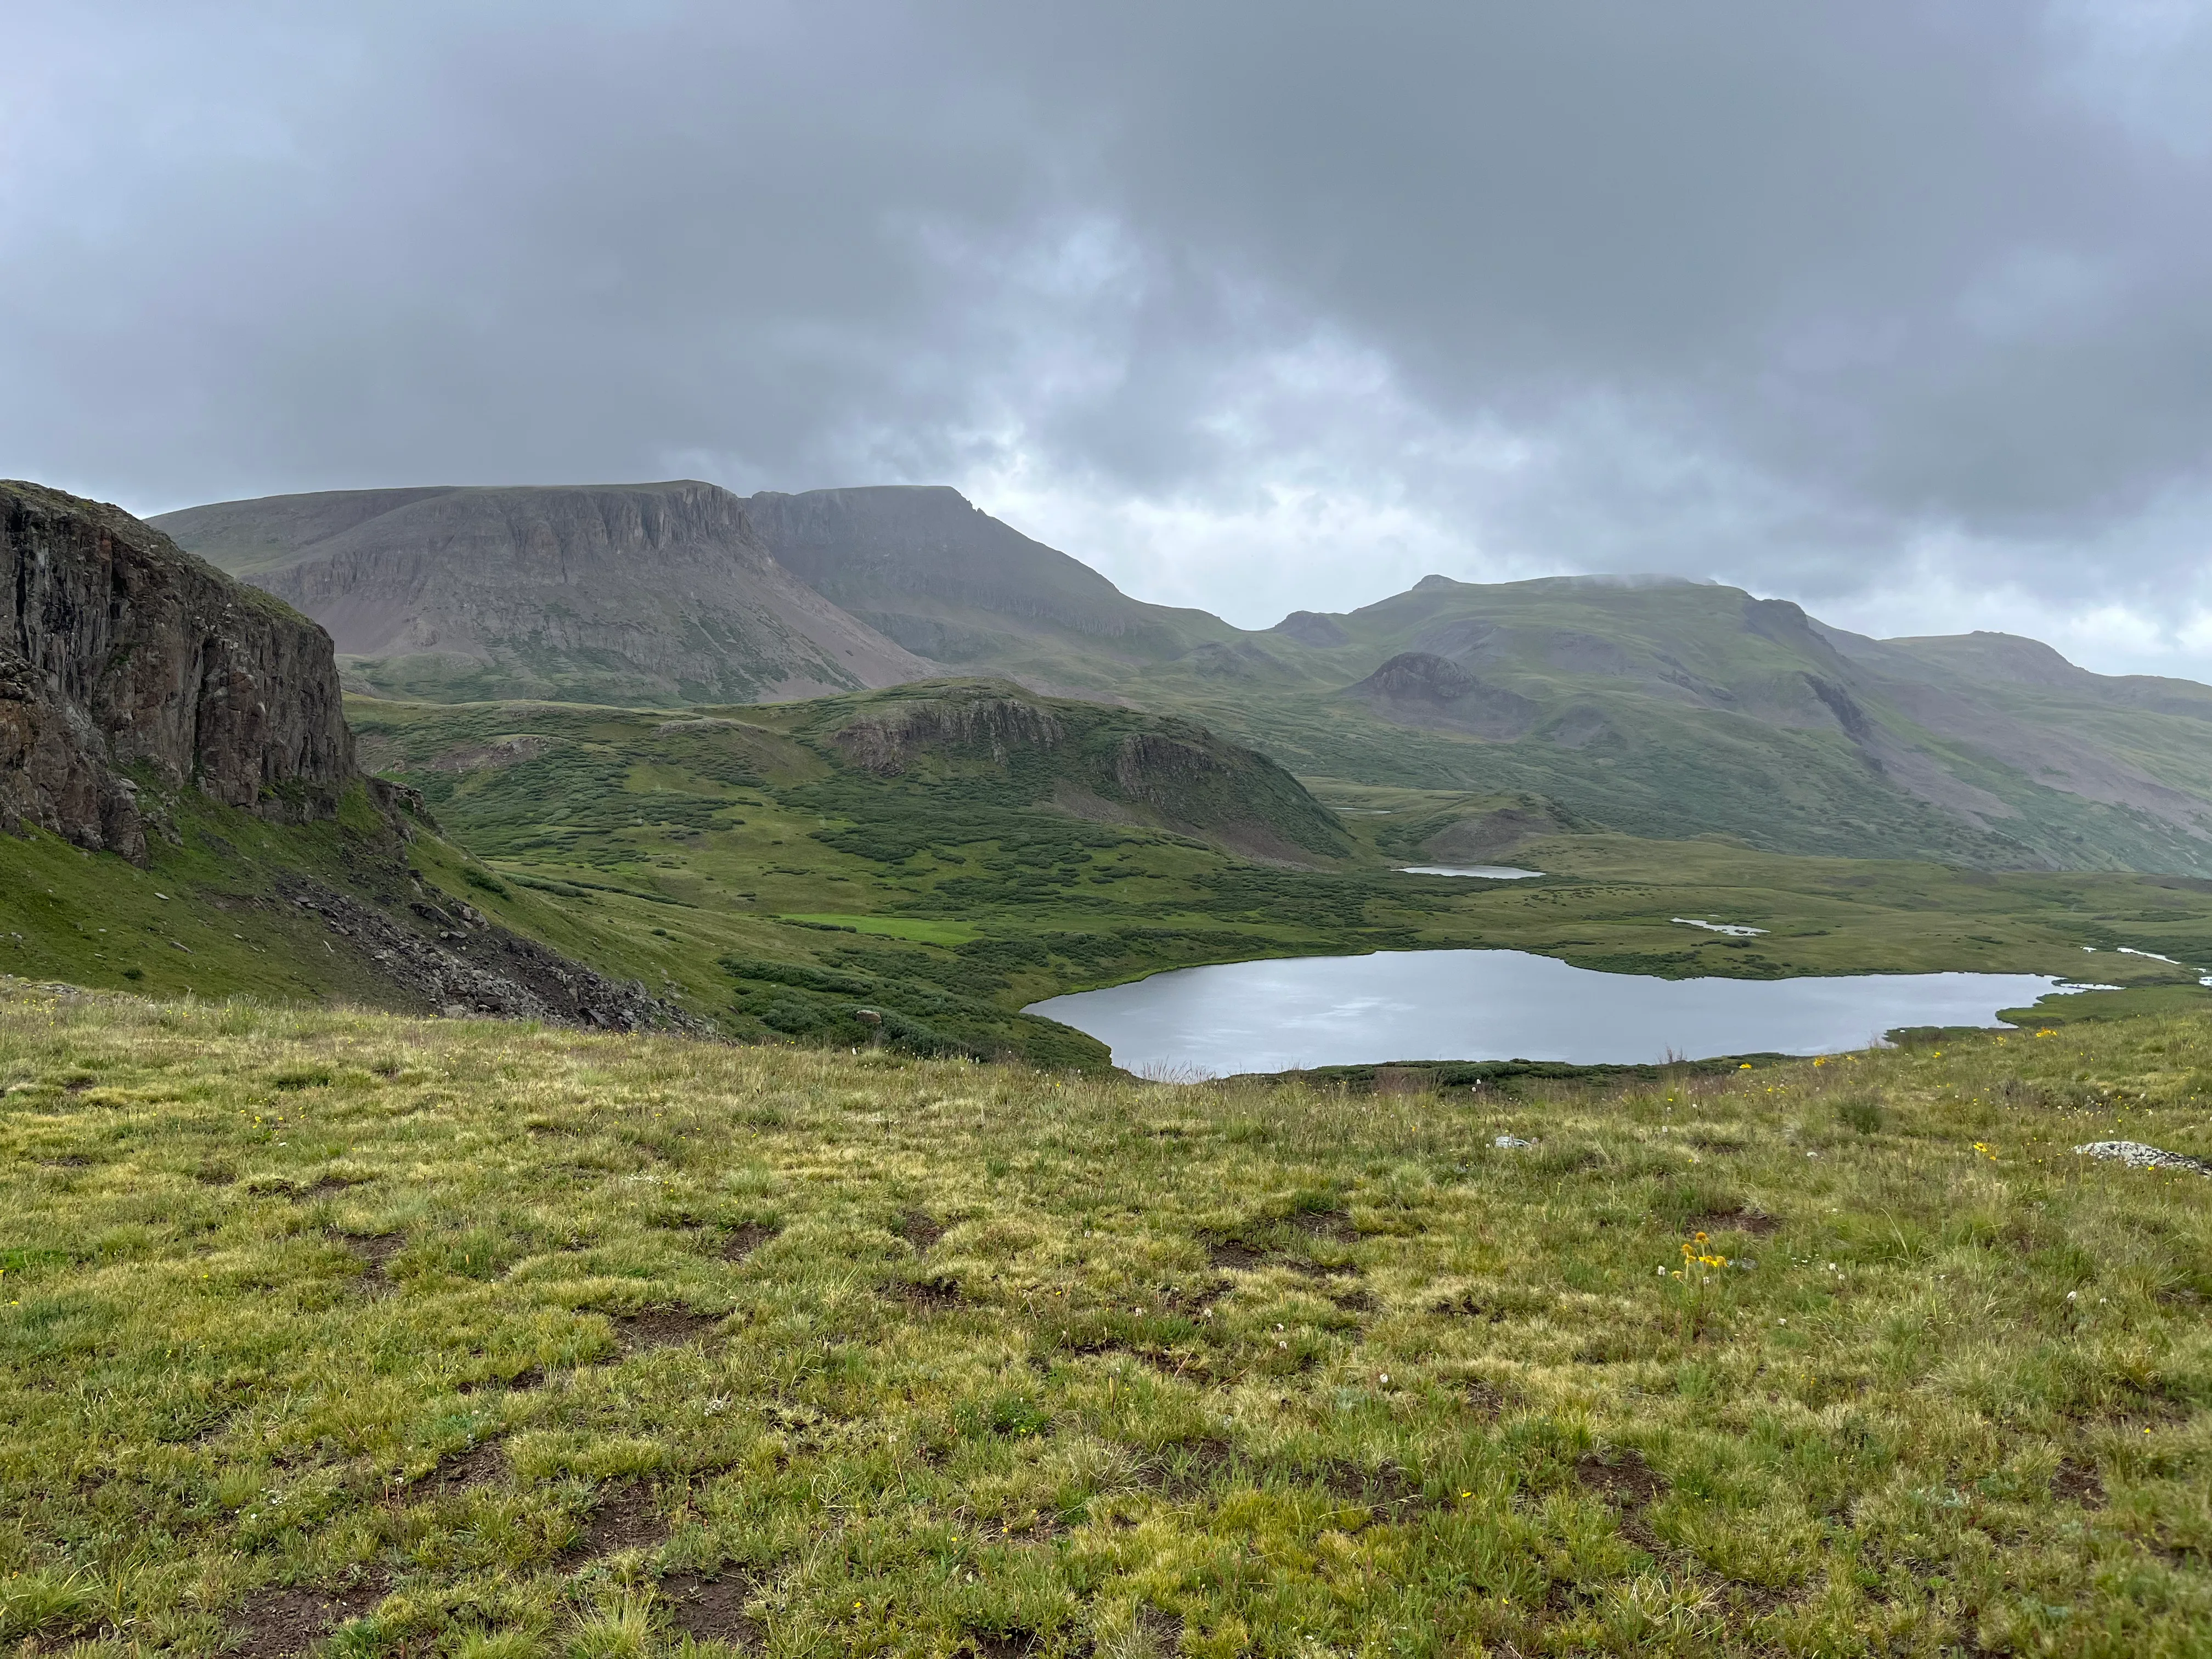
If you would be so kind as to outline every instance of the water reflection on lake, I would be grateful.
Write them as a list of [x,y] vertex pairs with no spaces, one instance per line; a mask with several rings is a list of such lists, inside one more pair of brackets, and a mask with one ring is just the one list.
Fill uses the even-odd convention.
[[1813,1054],[1868,1047],[1898,1027],[1996,1025],[1996,1010],[2026,1006],[2063,986],[2051,976],[1963,973],[1673,981],[1583,969],[1549,957],[1519,951],[1461,950],[1255,961],[1175,970],[1124,985],[1048,999],[1028,1011],[1076,1027],[1109,1045],[1115,1064],[1137,1073],[1182,1077],[1396,1060],[1515,1059],[1606,1065],[1763,1052]]
[[1401,866],[1396,872],[1452,877],[1466,877],[1513,880],[1540,877],[1545,872],[1510,866]]

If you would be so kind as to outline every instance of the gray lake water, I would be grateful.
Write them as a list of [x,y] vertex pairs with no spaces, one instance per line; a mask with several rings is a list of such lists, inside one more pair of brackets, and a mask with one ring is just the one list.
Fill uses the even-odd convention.
[[2025,1006],[2065,985],[2046,975],[1958,973],[1802,977],[1778,980],[1671,979],[1596,972],[1519,951],[1459,950],[1265,960],[1173,970],[1123,985],[1048,999],[1027,1010],[1077,1028],[1109,1045],[1115,1064],[1139,1074],[1178,1078],[1398,1060],[1513,1059],[1611,1065],[1764,1052],[1811,1055],[1873,1046],[1886,1030],[1907,1026],[1998,1026],[1997,1009]]
[[1397,872],[1453,877],[1480,878],[1504,880],[1528,879],[1540,877],[1545,872],[1511,866],[1424,866],[1399,867]]

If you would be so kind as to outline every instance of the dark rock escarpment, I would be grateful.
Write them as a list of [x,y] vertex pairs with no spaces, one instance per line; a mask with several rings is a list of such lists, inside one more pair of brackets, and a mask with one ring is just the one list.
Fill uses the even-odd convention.
[[329,636],[277,600],[244,587],[177,548],[165,535],[118,509],[31,483],[0,481],[0,830],[37,825],[85,848],[144,860],[149,822],[160,820],[127,772],[142,767],[167,788],[193,787],[225,805],[291,820],[330,815],[356,771]]

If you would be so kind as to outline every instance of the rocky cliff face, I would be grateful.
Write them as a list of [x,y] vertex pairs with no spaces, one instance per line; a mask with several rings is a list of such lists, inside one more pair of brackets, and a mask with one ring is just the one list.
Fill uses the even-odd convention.
[[370,691],[442,700],[520,696],[648,705],[774,701],[893,684],[927,676],[932,666],[848,614],[781,567],[750,529],[743,500],[710,484],[689,481],[641,485],[349,491],[224,503],[163,515],[159,523],[186,547],[285,599],[331,630],[349,684]]
[[182,552],[167,536],[116,508],[33,484],[0,481],[0,828],[43,827],[82,847],[144,860],[152,810],[127,772],[143,767],[167,787],[194,787],[228,805],[291,819],[328,815],[356,771],[330,638],[310,621]]

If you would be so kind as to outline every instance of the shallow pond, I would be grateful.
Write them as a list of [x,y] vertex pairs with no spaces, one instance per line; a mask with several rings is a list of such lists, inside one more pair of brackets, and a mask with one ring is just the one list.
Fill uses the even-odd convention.
[[1510,951],[1460,950],[1266,960],[1178,969],[1123,985],[1048,999],[1027,1011],[1072,1025],[1109,1045],[1116,1065],[1141,1074],[1178,1078],[1398,1060],[1513,1059],[1606,1065],[1763,1052],[1814,1054],[1869,1047],[1899,1026],[1996,1026],[1996,1010],[2026,1006],[2064,986],[2051,976],[1960,973],[1802,977],[1776,980],[1664,979],[1583,970],[1550,957]]
[[1505,880],[1517,880],[1540,877],[1545,872],[1511,866],[1424,866],[1399,867],[1397,872],[1451,877],[1465,877]]

